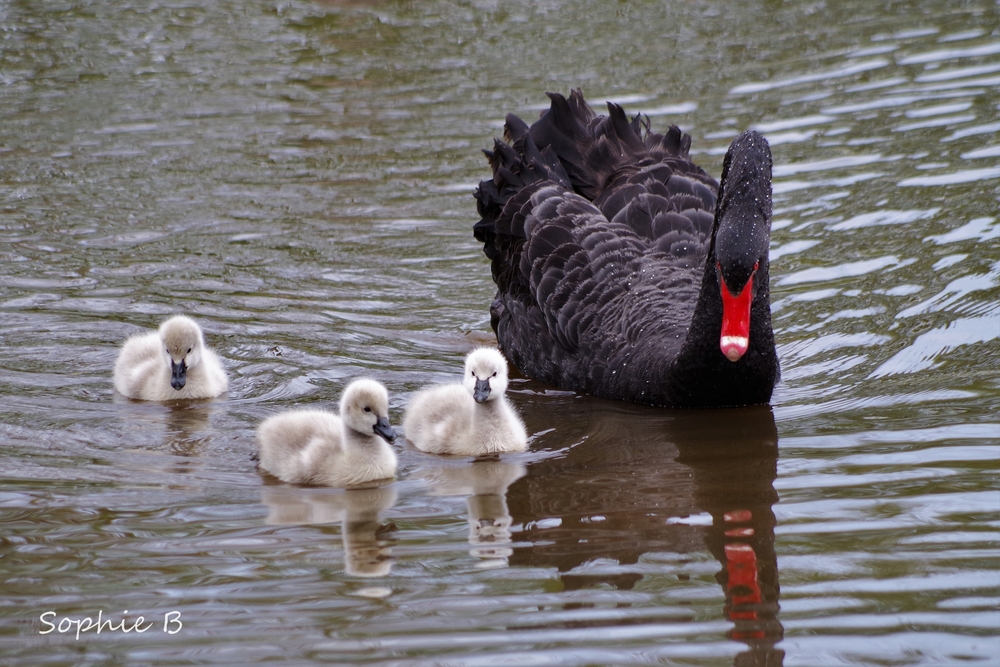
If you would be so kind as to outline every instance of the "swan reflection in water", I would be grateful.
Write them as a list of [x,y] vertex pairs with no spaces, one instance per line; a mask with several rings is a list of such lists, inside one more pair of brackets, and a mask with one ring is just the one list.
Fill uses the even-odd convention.
[[[584,397],[534,396],[518,403],[532,433],[552,425],[532,422],[531,416],[560,414],[559,425],[552,435],[563,443],[576,442],[560,456],[530,464],[526,475],[511,485],[507,497],[518,545],[509,559],[511,566],[556,567],[565,590],[607,585],[630,590],[644,575],[621,566],[612,573],[578,572],[579,566],[601,559],[616,561],[620,566],[635,565],[644,554],[709,552],[722,565],[716,576],[725,596],[724,617],[733,624],[727,636],[750,646],[734,661],[736,665],[781,665],[784,652],[773,647],[784,635],[778,616],[779,583],[774,542],[776,490],[777,432],[770,406],[722,410],[660,410]],[[545,446],[544,436],[533,449]],[[539,402],[528,408],[523,402]]]
[[384,525],[381,521],[381,514],[394,506],[398,497],[394,486],[379,486],[345,489],[277,485],[262,487],[262,500],[269,510],[266,523],[276,525],[295,525],[340,523],[345,557],[345,570],[348,575],[363,577],[383,577],[389,575],[392,566],[391,541],[388,534],[394,529],[391,523]]
[[[156,402],[145,402],[133,400],[115,393],[112,401],[118,408],[120,417],[123,422],[130,425],[135,424],[145,435],[149,430],[149,425],[156,424],[162,428],[162,451],[181,457],[197,457],[206,446],[211,442],[213,434],[210,430],[211,416],[221,410],[222,403],[216,399],[199,399]],[[193,460],[187,466],[179,462],[171,471],[183,473],[190,467],[197,467],[197,463]]]
[[512,520],[507,506],[506,495],[509,486],[525,475],[526,469],[522,463],[505,458],[493,457],[479,457],[473,461],[435,457],[426,457],[420,468],[414,472],[414,477],[422,479],[428,483],[431,495],[442,496],[466,496],[468,514],[470,554],[480,560],[480,567],[504,567],[512,553],[510,528]]

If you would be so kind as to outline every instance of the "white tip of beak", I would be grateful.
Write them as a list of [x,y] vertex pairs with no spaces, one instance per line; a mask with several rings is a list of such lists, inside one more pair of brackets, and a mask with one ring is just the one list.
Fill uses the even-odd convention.
[[725,357],[732,362],[738,361],[747,351],[749,341],[747,337],[737,336],[723,336],[720,340],[720,348]]

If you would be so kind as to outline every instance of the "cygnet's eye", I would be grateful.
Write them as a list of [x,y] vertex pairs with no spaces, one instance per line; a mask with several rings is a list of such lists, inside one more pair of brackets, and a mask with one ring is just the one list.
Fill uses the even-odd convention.
[[193,349],[189,347],[187,351],[187,354],[190,354],[192,350]]
[[371,408],[369,406],[365,406],[364,408],[364,412],[371,412]]

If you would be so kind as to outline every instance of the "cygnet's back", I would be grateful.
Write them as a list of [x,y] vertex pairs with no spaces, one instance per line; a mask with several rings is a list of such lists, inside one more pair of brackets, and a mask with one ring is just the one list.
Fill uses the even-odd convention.
[[527,446],[527,436],[523,423],[505,396],[508,380],[506,360],[496,349],[478,348],[466,356],[463,384],[453,384],[427,388],[420,391],[411,399],[404,416],[403,428],[407,438],[418,449],[431,453],[475,456],[497,453],[523,451]]
[[218,396],[228,389],[227,376],[217,355],[205,346],[202,331],[195,321],[185,316],[175,316],[163,322],[157,331],[133,336],[126,340],[116,362],[114,373],[114,386],[119,393],[130,398],[149,401],[210,398]]
[[396,436],[388,421],[388,396],[384,386],[372,380],[356,380],[348,386],[340,402],[341,415],[319,410],[293,410],[276,415],[264,421],[257,429],[260,467],[287,483],[347,487],[394,477],[398,458],[386,442],[392,442]]

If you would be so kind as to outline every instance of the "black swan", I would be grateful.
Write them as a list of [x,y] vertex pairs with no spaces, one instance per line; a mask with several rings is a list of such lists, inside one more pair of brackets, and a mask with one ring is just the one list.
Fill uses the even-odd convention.
[[555,386],[617,400],[672,407],[719,407],[768,403],[779,374],[770,315],[768,254],[771,219],[771,153],[767,142],[758,132],[746,131],[733,140],[724,160],[720,185],[688,157],[691,138],[672,125],[664,136],[650,131],[648,119],[628,118],[620,106],[608,103],[609,116],[597,116],[577,89],[568,97],[550,93],[551,107],[530,127],[512,113],[506,116],[505,143],[496,139],[493,151],[486,151],[494,177],[481,182],[475,193],[480,220],[473,229],[492,265],[492,275],[498,289],[491,307],[491,323],[503,353],[525,376]]

